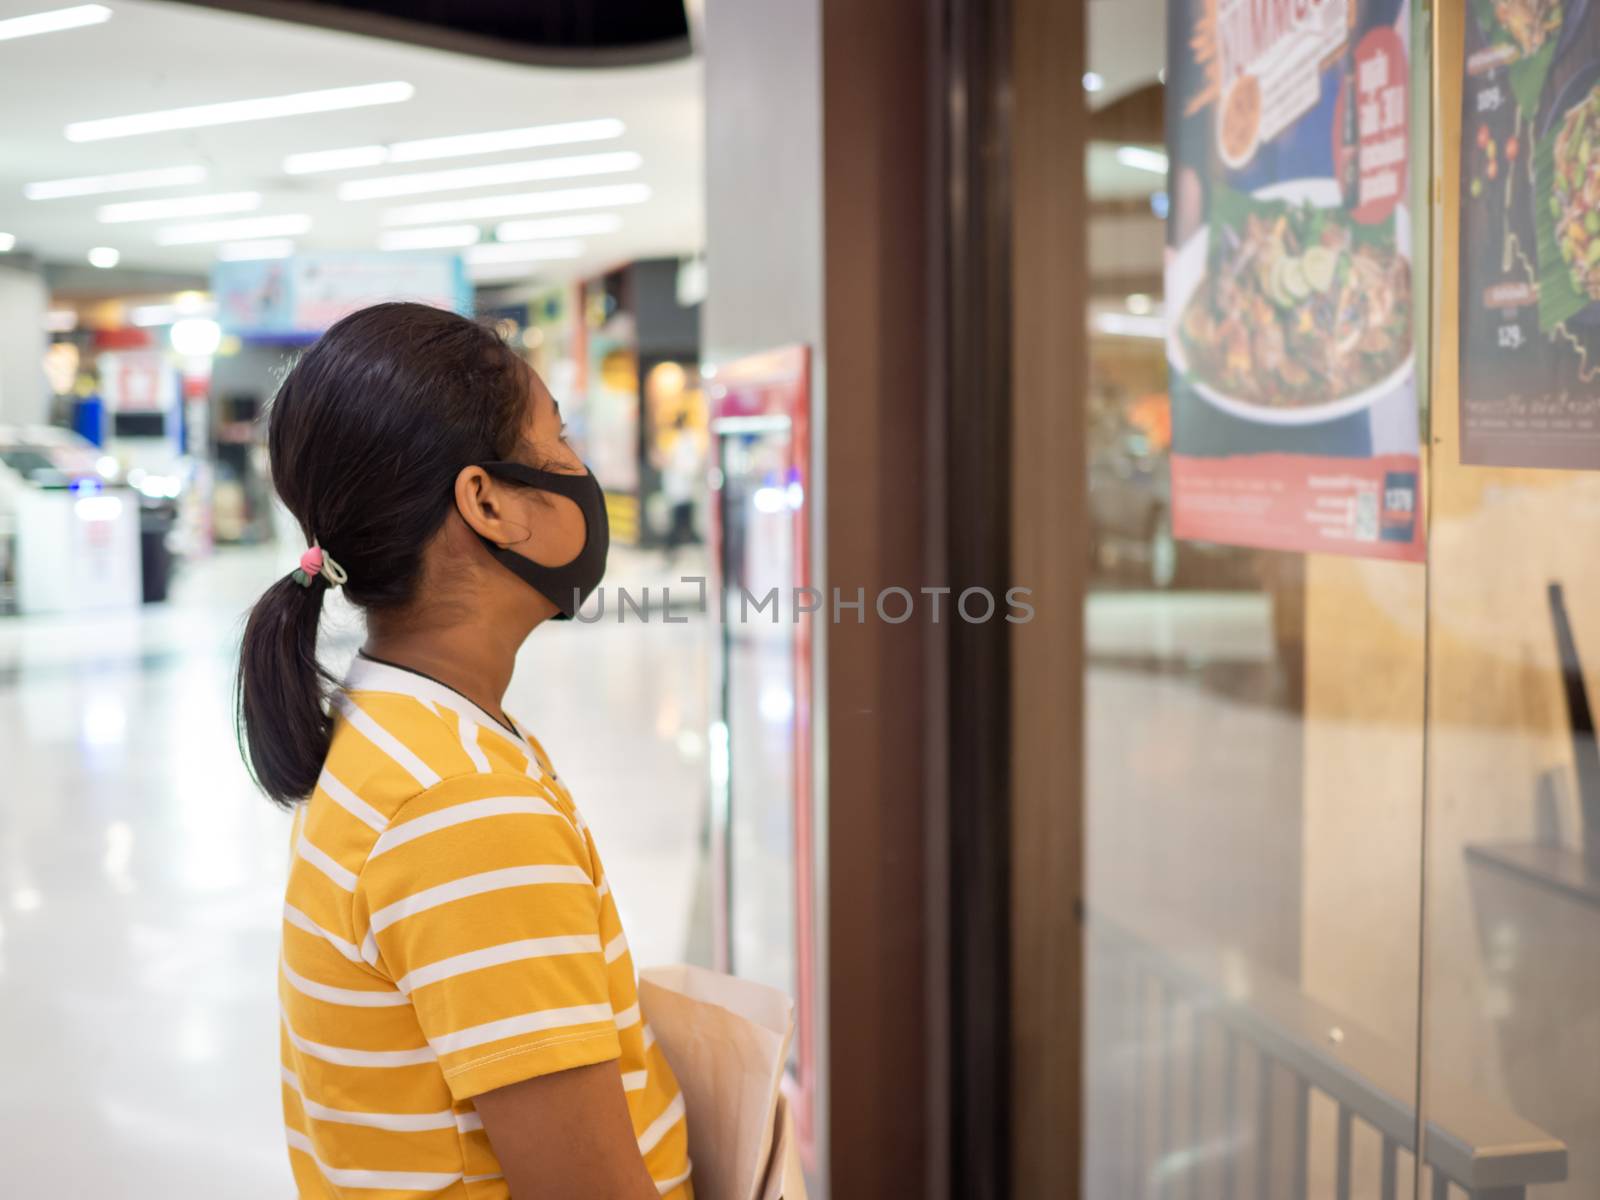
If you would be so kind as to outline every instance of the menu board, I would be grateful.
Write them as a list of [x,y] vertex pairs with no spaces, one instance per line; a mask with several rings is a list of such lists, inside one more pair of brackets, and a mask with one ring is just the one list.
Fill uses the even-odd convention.
[[1467,464],[1565,468],[1600,468],[1600,12],[1591,0],[1468,0],[1467,7],[1461,162],[1460,341],[1461,460]]
[[1415,560],[1422,557],[1409,165],[1410,136],[1409,5],[1403,0],[1169,0],[1167,106],[1169,165],[1165,332],[1173,415],[1172,487],[1174,531],[1180,537],[1249,546]]

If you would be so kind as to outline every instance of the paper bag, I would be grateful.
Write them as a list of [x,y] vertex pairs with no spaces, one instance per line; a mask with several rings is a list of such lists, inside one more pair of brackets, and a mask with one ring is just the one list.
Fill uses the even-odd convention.
[[787,1095],[780,1094],[774,1134],[774,1142],[768,1165],[767,1178],[761,1194],[761,1200],[807,1200],[805,1181],[800,1162],[798,1141]]
[[789,1192],[781,1160],[777,1164],[779,1192],[770,1191],[775,1147],[796,1158],[793,1131],[780,1090],[794,1024],[793,1002],[775,989],[696,967],[679,965],[646,969],[640,973],[640,1005],[677,1078],[685,1101],[696,1200],[804,1200],[803,1180],[798,1191]]

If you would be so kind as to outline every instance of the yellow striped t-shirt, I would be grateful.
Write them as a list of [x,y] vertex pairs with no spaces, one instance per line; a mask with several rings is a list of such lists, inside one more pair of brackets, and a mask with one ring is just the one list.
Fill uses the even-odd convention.
[[456,692],[423,676],[362,657],[337,698],[331,749],[315,793],[296,813],[283,926],[280,980],[283,1096],[291,1164],[301,1198],[503,1200],[510,1194],[472,1099],[485,1092],[550,1072],[617,1059],[642,1158],[664,1197],[692,1200],[682,1096],[665,1058],[640,1013],[632,960],[591,834],[537,742],[505,728]]

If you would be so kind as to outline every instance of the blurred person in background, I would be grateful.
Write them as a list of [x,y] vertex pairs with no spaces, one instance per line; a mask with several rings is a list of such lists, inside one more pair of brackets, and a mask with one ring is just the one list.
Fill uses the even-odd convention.
[[703,457],[687,411],[680,411],[674,421],[675,435],[662,464],[662,492],[669,506],[670,521],[666,544],[666,557],[670,568],[682,548],[698,541],[694,525],[697,487],[704,481]]
[[[443,310],[398,302],[365,309],[335,324],[289,373],[270,408],[268,437],[274,485],[308,541],[298,569],[269,588],[249,617],[239,662],[238,711],[244,754],[263,792],[295,813],[280,972],[283,1099],[292,1167],[302,1197],[335,1196],[352,1187],[496,1198],[692,1198],[683,1102],[670,1068],[640,1014],[633,964],[593,838],[541,746],[501,708],[520,645],[546,619],[569,617],[602,579],[609,535],[601,488],[565,442],[559,408],[540,379],[490,329]],[[368,639],[343,683],[332,680],[316,658],[319,619],[327,589],[341,586],[365,615]]]

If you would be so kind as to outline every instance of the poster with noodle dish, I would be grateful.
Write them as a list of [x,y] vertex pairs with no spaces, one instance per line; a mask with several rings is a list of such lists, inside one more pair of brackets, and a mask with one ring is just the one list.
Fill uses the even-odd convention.
[[1410,206],[1410,0],[1169,0],[1166,118],[1169,163],[1165,333],[1173,417],[1172,514],[1177,537],[1236,545],[1410,560],[1423,558]]
[[1471,0],[1467,5],[1461,161],[1460,340],[1461,458],[1465,464],[1581,469],[1600,468],[1600,13],[1594,0]]

